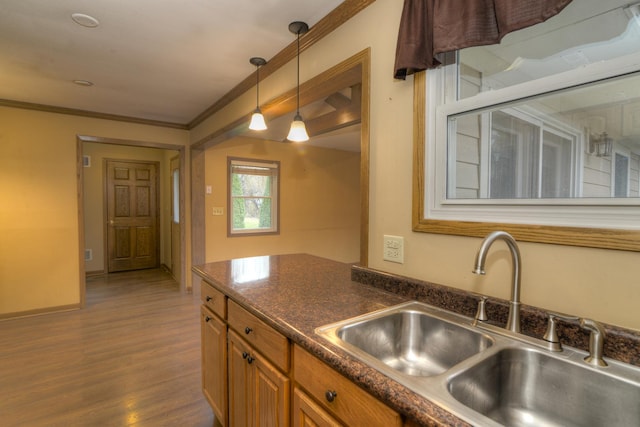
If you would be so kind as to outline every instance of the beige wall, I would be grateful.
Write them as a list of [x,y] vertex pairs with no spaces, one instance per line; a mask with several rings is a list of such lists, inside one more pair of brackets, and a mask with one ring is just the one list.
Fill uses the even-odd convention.
[[[0,314],[77,303],[79,299],[78,284],[79,256],[75,164],[75,139],[78,134],[179,144],[199,141],[231,121],[248,114],[254,107],[253,94],[249,92],[190,132],[0,107],[0,170],[2,202],[0,209]],[[489,258],[487,277],[478,277],[469,273],[480,239],[416,233],[411,231],[412,165],[412,79],[403,82],[392,79],[395,45],[402,2],[395,0],[378,0],[301,56],[301,80],[305,81],[367,47],[371,47],[370,164],[369,265],[374,268],[504,298],[508,297],[509,270],[506,251],[496,245]],[[640,253],[527,243],[523,243],[522,299],[524,303],[597,319],[609,323],[640,330],[637,304],[640,299]],[[295,66],[293,62],[266,79],[259,87],[265,100],[271,99],[295,85]],[[393,264],[382,260],[382,234],[405,236],[405,264]]]
[[[481,239],[419,233],[413,232],[411,227],[412,185],[412,78],[399,82],[392,78],[396,40],[402,3],[396,0],[378,0],[363,11],[301,55],[301,80],[305,81],[367,47],[371,47],[371,123],[369,265],[377,269],[474,291],[495,297],[508,298],[510,274],[507,251],[496,244],[489,257],[487,277],[478,277],[471,273],[472,263]],[[640,253],[527,243],[522,243],[523,268],[522,275],[522,299],[523,303],[597,319],[609,323],[640,330],[640,317],[637,313],[637,305],[640,300]],[[248,93],[219,114],[206,121],[191,133],[192,141],[197,141],[210,132],[252,110],[252,102]],[[295,72],[290,66],[264,80],[259,87],[266,100],[277,95],[276,90],[293,88]],[[384,234],[405,236],[405,264],[395,264],[382,260],[382,238]]]
[[13,314],[43,311],[57,307],[74,306],[80,303],[80,291],[81,277],[78,211],[78,194],[76,158],[77,154],[77,135],[85,135],[160,143],[184,146],[187,141],[187,131],[65,115],[0,107],[0,248],[0,318]]
[[151,161],[159,163],[159,183],[160,235],[160,263],[166,266],[171,267],[171,237],[170,232],[171,210],[171,195],[169,161],[171,157],[178,155],[178,151],[120,145],[85,142],[83,146],[83,154],[91,157],[91,167],[83,168],[84,180],[84,220],[85,248],[93,250],[93,260],[85,262],[85,272],[97,272],[106,271],[105,264],[104,219],[104,159],[112,159],[142,161]]
[[[296,144],[285,144],[273,141],[264,141],[251,138],[235,138],[205,151],[205,185],[212,186],[212,195],[205,195],[206,240],[206,258],[208,262],[239,257],[304,252],[344,262],[357,262],[359,258],[360,220],[359,164],[360,158],[359,153],[323,149]],[[227,156],[280,161],[280,231],[279,235],[227,237],[228,204],[227,199]],[[213,207],[224,207],[224,216],[212,216]]]

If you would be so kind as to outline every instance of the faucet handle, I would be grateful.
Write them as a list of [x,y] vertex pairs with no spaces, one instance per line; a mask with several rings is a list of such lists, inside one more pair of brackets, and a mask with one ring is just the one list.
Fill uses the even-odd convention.
[[480,300],[479,298],[476,314],[472,323],[472,326],[476,326],[479,321],[483,322],[488,320],[488,317],[486,313],[486,302],[489,298],[485,296],[481,296]]
[[590,331],[589,352],[590,354],[583,359],[591,365],[603,367],[608,366],[603,357],[604,340],[606,337],[606,332],[603,326],[599,323],[591,319],[584,319],[580,319],[580,326],[584,329]]
[[562,346],[556,331],[556,320],[559,319],[569,321],[576,321],[580,319],[576,316],[568,315],[561,313],[550,311],[546,314],[548,315],[548,320],[547,329],[542,339],[549,343],[549,350],[554,351],[562,351]]

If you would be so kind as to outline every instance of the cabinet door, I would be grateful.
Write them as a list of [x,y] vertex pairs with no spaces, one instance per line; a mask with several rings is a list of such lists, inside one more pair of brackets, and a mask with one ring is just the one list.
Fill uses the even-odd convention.
[[293,427],[341,427],[343,426],[319,406],[310,398],[299,389],[295,387],[293,402]]
[[251,378],[253,390],[251,394],[252,405],[254,412],[253,426],[258,427],[289,427],[290,389],[290,380],[272,365],[261,354],[256,353],[252,361],[253,368],[251,371],[252,378]]
[[216,417],[224,427],[227,425],[227,334],[226,325],[206,307],[202,306],[201,311],[202,374],[202,382],[203,392],[210,405]]
[[251,404],[249,394],[251,389],[250,385],[250,370],[251,366],[248,362],[250,349],[234,332],[230,331],[228,338],[228,370],[229,392],[229,427],[245,427],[250,426],[249,421],[251,418]]
[[228,364],[229,376],[229,425],[233,427],[288,427],[290,418],[290,379],[283,374],[243,340],[234,331],[229,331],[229,360]]

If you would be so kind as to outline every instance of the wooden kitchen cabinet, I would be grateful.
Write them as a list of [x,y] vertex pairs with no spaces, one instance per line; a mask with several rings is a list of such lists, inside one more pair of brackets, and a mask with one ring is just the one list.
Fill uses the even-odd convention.
[[201,300],[204,306],[205,306],[222,319],[226,321],[227,313],[227,307],[226,296],[206,282],[203,282],[201,292]]
[[225,323],[224,323],[206,307],[202,305],[201,310],[202,373],[202,384],[203,392],[213,411],[216,417],[224,427],[227,425],[227,328]]
[[290,379],[269,362],[264,356],[246,342],[234,331],[230,329],[228,337],[229,349],[228,377],[229,381],[229,426],[234,427],[253,427],[264,426],[285,427],[289,426],[290,392]]
[[403,420],[400,415],[298,345],[291,345],[288,339],[274,328],[205,282],[203,287],[201,315],[202,337],[203,391],[217,418],[223,426],[238,427],[359,427],[403,427]]
[[293,419],[292,426],[299,427],[342,427],[342,425],[327,412],[317,404],[299,388],[295,386],[292,406],[293,410]]
[[227,326],[225,322],[226,316],[226,296],[203,281],[201,296],[202,303],[201,310],[202,388],[205,397],[211,406],[217,420],[223,426],[228,426],[227,351]]
[[270,326],[243,308],[233,300],[229,299],[228,304],[228,323],[230,328],[235,330],[246,342],[263,355],[273,364],[283,372],[288,373],[290,368],[290,349],[288,339]]
[[[366,392],[324,363],[310,354],[299,346],[294,345],[293,366],[293,377],[295,381],[310,397],[317,404],[317,408],[306,412],[301,419],[312,419],[319,425],[325,425],[332,426],[333,418],[338,420],[346,426],[355,427],[372,427],[376,426],[385,427],[401,427],[403,423],[402,417],[396,412]],[[313,427],[312,421],[308,424],[298,424],[294,422],[295,427],[308,425]],[[324,417],[329,420],[329,424],[322,424]],[[300,414],[294,411],[294,417],[300,418]]]

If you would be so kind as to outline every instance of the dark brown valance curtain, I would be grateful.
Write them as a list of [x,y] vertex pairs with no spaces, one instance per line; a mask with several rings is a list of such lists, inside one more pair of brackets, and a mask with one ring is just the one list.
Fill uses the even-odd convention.
[[438,58],[440,54],[468,47],[498,43],[506,34],[544,21],[560,12],[572,0],[405,0],[400,25],[397,45],[394,78],[405,79],[406,75],[423,70],[436,67],[442,63]]

